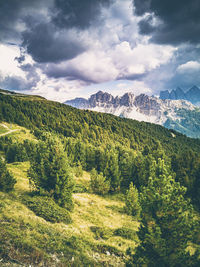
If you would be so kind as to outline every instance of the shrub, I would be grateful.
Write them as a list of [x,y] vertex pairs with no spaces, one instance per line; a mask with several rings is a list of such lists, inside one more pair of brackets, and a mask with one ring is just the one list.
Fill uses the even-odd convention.
[[34,196],[35,197],[25,196],[23,200],[24,202],[27,206],[30,209],[38,216],[39,216],[43,218],[47,221],[49,221],[53,223],[57,223],[62,222],[68,224],[72,222],[69,212],[66,209],[62,208],[53,201],[54,200],[48,197]]
[[95,226],[91,226],[90,228],[93,233],[95,234],[97,240],[98,239],[100,238],[105,239],[109,239],[113,234],[113,230],[109,228]]
[[87,190],[86,186],[85,186],[81,184],[76,184],[74,188],[73,193],[83,193],[87,192]]
[[120,228],[119,228],[114,231],[114,235],[119,236],[120,236],[126,239],[134,240],[138,237],[137,236],[136,232],[132,229],[124,227]]
[[11,175],[7,169],[6,164],[0,157],[0,191],[7,192],[11,191],[13,189],[16,182],[16,181],[12,175]]
[[76,177],[82,177],[83,175],[83,171],[82,167],[80,163],[78,163],[78,164],[74,169],[74,173]]
[[91,178],[90,185],[93,193],[100,194],[98,195],[103,195],[107,193],[110,189],[110,185],[109,181],[106,181],[106,179],[103,175],[103,173],[98,174],[96,170],[94,168],[91,172]]
[[125,212],[129,215],[133,215],[131,216],[139,217],[140,215],[141,208],[139,202],[138,196],[138,192],[135,186],[134,187],[132,182],[131,184],[130,182],[129,189],[126,194],[125,207],[124,206]]

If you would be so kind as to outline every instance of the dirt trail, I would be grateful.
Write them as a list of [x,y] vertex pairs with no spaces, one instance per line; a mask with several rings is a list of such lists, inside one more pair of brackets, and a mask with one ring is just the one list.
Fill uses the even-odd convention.
[[2,123],[0,125],[9,130],[8,131],[8,132],[0,134],[0,138],[2,136],[4,136],[11,133],[19,130],[20,129],[14,129],[12,130],[8,128],[8,126]]

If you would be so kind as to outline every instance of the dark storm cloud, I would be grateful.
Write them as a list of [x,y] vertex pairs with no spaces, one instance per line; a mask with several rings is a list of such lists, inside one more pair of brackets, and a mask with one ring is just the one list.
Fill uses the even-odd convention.
[[81,31],[91,26],[94,22],[98,20],[100,16],[102,7],[110,4],[112,0],[63,0],[55,0],[53,5],[49,10],[49,14],[48,21],[39,23],[32,17],[26,17],[25,20],[28,29],[23,34],[23,46],[27,48],[27,52],[31,55],[35,61],[39,63],[58,62],[71,59],[82,53],[89,47],[80,39]]
[[67,31],[61,31],[54,26],[50,23],[42,23],[37,25],[33,28],[29,28],[28,30],[23,33],[23,46],[26,47],[28,53],[32,56],[35,61],[40,63],[55,62],[72,59],[84,51],[85,51],[86,47],[78,38],[75,33]]
[[34,80],[27,81],[27,80],[21,77],[17,76],[8,76],[1,80],[0,79],[0,84],[1,88],[3,88],[7,90],[14,90],[18,91],[29,90],[36,86],[36,81]]
[[39,81],[40,81],[40,77],[37,72],[37,67],[34,65],[27,63],[29,64],[24,64],[19,67],[26,73],[26,79],[27,81],[31,81],[34,87],[35,86],[36,86]]
[[23,23],[23,17],[27,15],[29,16],[30,15],[36,12],[45,6],[45,3],[49,4],[53,1],[51,0],[50,1],[44,0],[1,0],[0,3],[0,42],[6,42],[10,40],[14,40],[18,42],[20,42],[21,36],[21,31],[18,26],[18,24]]
[[120,76],[119,75],[118,80],[124,80],[125,79],[134,81],[135,80],[141,80],[145,77],[147,76],[148,72],[144,72],[146,73],[138,74],[133,74]]
[[[76,22],[72,20],[69,24],[68,31],[63,29],[60,24],[54,25],[55,16],[51,17],[57,13],[62,6],[62,2],[50,0],[0,0],[0,42],[6,43],[15,41],[19,44],[21,43],[25,50],[32,56],[35,61],[40,63],[45,62],[57,62],[74,58],[85,50],[87,45],[83,44],[80,35],[69,33],[70,27],[77,26]],[[98,1],[91,1],[85,5],[93,13],[95,6],[98,7],[96,11],[98,14],[100,7],[100,2],[109,2],[105,0]],[[64,3],[71,6],[70,15],[73,9],[77,17],[80,10],[80,8],[77,1],[75,6],[74,1],[64,1]],[[63,8],[63,12],[59,12],[59,18],[64,21],[67,15],[67,10]],[[20,64],[25,60],[25,53],[16,59]],[[85,13],[80,15],[82,19],[89,14],[85,9]],[[89,19],[89,17],[84,19],[86,20],[95,19],[95,17]],[[79,1],[82,3],[86,1]]]
[[25,75],[25,78],[19,76],[13,75],[14,76],[9,76],[3,77],[5,78],[0,77],[0,86],[5,89],[10,90],[14,90],[18,91],[29,90],[37,86],[37,84],[40,80],[40,77],[38,73],[37,74],[37,69],[35,65],[29,64],[23,64],[19,66],[24,71]]
[[0,87],[9,90],[17,90],[15,91],[29,90],[32,88],[36,87],[38,82],[40,81],[40,77],[38,73],[37,74],[37,69],[35,65],[29,64],[24,64],[20,65],[20,67],[24,72],[25,73],[25,77],[24,78],[16,75],[3,77],[0,76]]
[[160,23],[154,25],[148,17],[142,20],[139,25],[140,27],[140,32],[143,34],[152,34],[151,41],[162,44],[172,44],[174,45],[186,42],[193,43],[199,43],[200,41],[200,4],[199,0],[183,0],[179,1],[169,0],[134,0],[135,14],[140,16],[146,13],[151,13],[160,20]]
[[55,7],[53,19],[54,23],[58,26],[62,28],[66,28],[77,27],[81,29],[84,29],[90,27],[94,22],[100,18],[101,12],[101,8],[104,6],[109,6],[109,4],[114,1],[112,0],[60,0],[55,0]]
[[97,83],[91,76],[91,79],[81,71],[69,65],[65,66],[59,66],[55,64],[48,64],[43,70],[44,73],[50,78],[57,78],[55,79],[62,78],[67,78],[67,80],[78,80],[82,81],[87,84],[93,83]]

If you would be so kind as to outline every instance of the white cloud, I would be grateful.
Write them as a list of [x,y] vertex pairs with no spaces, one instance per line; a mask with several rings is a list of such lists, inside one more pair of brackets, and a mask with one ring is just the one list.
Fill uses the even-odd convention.
[[8,46],[0,44],[0,68],[1,76],[14,75],[24,76],[24,73],[18,68],[18,64],[16,60],[15,61],[15,57],[19,57],[20,53],[20,51],[18,47],[16,46]]
[[182,74],[182,73],[191,72],[193,73],[194,71],[197,72],[195,71],[200,71],[200,63],[196,61],[189,61],[186,63],[178,66],[177,71],[178,72]]

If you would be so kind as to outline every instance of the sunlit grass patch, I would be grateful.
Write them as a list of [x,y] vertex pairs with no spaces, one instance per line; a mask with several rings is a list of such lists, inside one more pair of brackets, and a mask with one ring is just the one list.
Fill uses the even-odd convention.
[[[72,259],[79,266],[83,262],[89,266],[124,266],[126,255],[126,250],[130,248],[134,249],[137,244],[137,240],[130,239],[126,236],[115,235],[116,229],[131,228],[133,232],[137,230],[139,223],[123,212],[124,201],[120,194],[110,195],[104,197],[87,192],[83,193],[74,193],[73,198],[75,205],[73,212],[70,215],[72,219],[72,224],[58,223],[52,223],[38,216],[23,203],[23,197],[30,193],[29,182],[27,175],[27,171],[30,166],[30,162],[15,162],[17,163],[7,164],[9,170],[17,180],[14,191],[9,194],[0,193],[0,203],[4,203],[2,208],[0,204],[1,211],[0,220],[1,240],[5,240],[9,240],[9,247],[3,242],[3,247],[7,254],[25,264],[28,258],[37,265],[46,263],[47,266],[62,266],[63,262],[71,264]],[[85,171],[82,177],[74,179],[81,185],[90,183],[90,174]],[[102,237],[97,235],[92,231],[92,227],[101,229],[106,228],[109,234]]]
[[31,191],[30,190],[28,177],[27,179],[27,170],[29,169],[30,165],[30,163],[28,162],[17,162],[19,163],[15,163],[7,164],[8,169],[13,175],[17,181],[17,182],[15,185],[15,191],[18,193],[23,193]]

